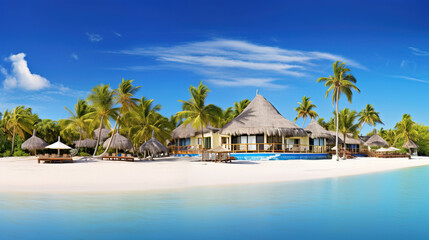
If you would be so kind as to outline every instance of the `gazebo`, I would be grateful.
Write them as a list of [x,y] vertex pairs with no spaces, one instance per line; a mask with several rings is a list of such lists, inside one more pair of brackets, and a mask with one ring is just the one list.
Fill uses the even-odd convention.
[[40,149],[45,149],[46,145],[47,147],[48,145],[44,140],[40,138],[35,135],[35,130],[33,130],[33,136],[28,139],[21,145],[21,149],[25,149],[30,151],[34,151],[34,152],[36,156],[36,151]]
[[152,138],[141,145],[139,149],[140,152],[145,152],[145,151],[149,152],[152,156],[156,154],[163,153],[165,154],[168,153],[168,148],[165,146],[163,144],[153,137]]

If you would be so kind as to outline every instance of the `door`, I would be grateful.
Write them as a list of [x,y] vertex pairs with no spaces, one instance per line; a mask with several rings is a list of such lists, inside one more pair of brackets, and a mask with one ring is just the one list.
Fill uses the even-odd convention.
[[248,149],[250,151],[255,151],[256,149],[256,135],[251,135],[249,136],[248,137],[248,144],[249,142]]

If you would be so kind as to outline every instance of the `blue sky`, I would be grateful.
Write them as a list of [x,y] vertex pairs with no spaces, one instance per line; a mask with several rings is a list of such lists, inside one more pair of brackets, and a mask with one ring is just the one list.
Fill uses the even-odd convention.
[[212,91],[207,101],[225,108],[244,98],[254,99],[256,89],[276,106],[283,115],[291,120],[295,117],[294,108],[304,95],[309,96],[317,106],[320,117],[330,118],[333,108],[330,101],[324,98],[325,90],[324,85],[315,83],[318,77],[327,76],[332,73],[332,63],[336,60],[345,61],[357,79],[361,94],[355,94],[352,105],[342,100],[341,106],[359,110],[371,102],[380,113],[386,127],[393,127],[404,113],[410,113],[417,122],[429,124],[429,18],[425,1],[186,1],[4,1],[0,10],[0,79],[2,83],[0,93],[0,110],[10,109],[19,104],[30,106],[43,118],[59,119],[69,116],[63,106],[73,107],[78,97],[84,98],[93,86],[103,83],[116,87],[122,78],[134,79],[136,84],[143,86],[137,95],[152,98],[163,106],[162,113],[168,116],[180,110],[179,99],[189,99],[188,89],[190,84],[197,85],[202,79]]

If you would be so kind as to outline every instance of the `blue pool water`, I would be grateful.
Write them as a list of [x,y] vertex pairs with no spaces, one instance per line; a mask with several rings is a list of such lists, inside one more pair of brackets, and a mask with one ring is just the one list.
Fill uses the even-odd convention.
[[230,155],[236,158],[236,160],[298,160],[302,159],[309,160],[326,159],[328,158],[328,154],[322,154],[324,153],[317,154],[293,153],[240,153],[233,153]]
[[187,190],[133,194],[48,195],[38,194],[0,194],[0,239],[330,239],[429,239],[429,167],[420,167],[384,173],[340,178],[289,183],[222,187],[199,188]]

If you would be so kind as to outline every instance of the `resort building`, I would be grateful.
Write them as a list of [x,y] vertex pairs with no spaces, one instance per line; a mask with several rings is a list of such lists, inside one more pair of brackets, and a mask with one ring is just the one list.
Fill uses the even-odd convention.
[[[361,150],[365,149],[364,143],[365,142],[358,138],[354,138],[353,134],[349,133],[348,133],[346,137],[346,150],[349,151],[353,153],[357,153],[361,152]],[[335,138],[336,132],[334,131],[328,131],[333,137],[332,139],[328,139],[328,145],[330,145],[335,146]],[[340,133],[339,132],[338,138],[339,136],[339,140],[338,142],[340,146],[340,149],[343,149],[344,141],[344,134]]]
[[384,147],[385,148],[389,147],[389,144],[380,136],[376,133],[375,133],[363,144],[368,147],[368,151],[371,151],[371,147],[378,148]]
[[222,144],[222,146],[234,152],[311,152],[310,147],[309,138],[305,130],[301,128],[281,115],[275,107],[265,98],[261,95],[257,94],[250,104],[245,108],[243,112],[234,119],[225,125],[223,129],[220,131],[222,135],[226,135],[230,136],[230,144]]

